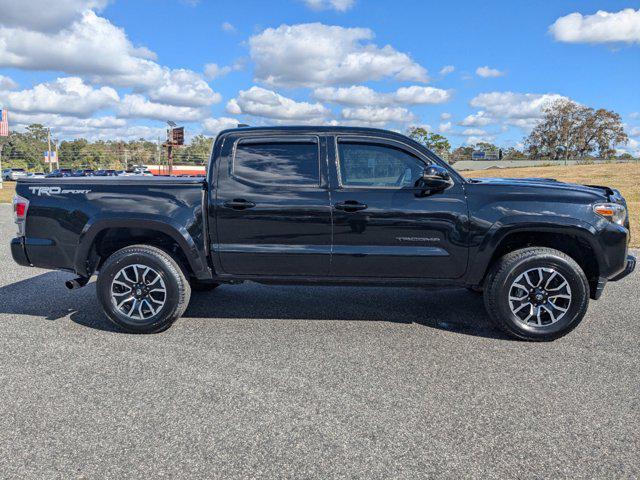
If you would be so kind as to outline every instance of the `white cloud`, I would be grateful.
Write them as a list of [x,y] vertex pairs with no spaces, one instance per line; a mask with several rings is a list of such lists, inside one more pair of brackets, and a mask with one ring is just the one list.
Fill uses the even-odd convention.
[[444,112],[440,114],[441,121],[442,120],[448,120],[452,118],[452,114],[447,112]]
[[124,32],[105,19],[96,15],[93,11],[86,11],[81,18],[67,29],[52,34],[21,28],[0,27],[0,66],[42,71],[48,70],[109,77],[115,80],[122,79],[121,84],[147,85],[150,80],[156,81],[161,74],[160,66],[150,60],[153,56],[149,50],[133,46]]
[[185,106],[176,106],[153,102],[141,95],[137,94],[126,95],[118,106],[118,116],[124,118],[140,118],[153,119],[163,121],[171,120],[176,121],[185,121],[187,122],[203,120],[209,113],[208,108],[200,108]]
[[222,67],[215,63],[212,63],[205,65],[204,72],[206,78],[210,80],[214,80],[216,78],[224,76],[231,72],[232,68],[230,66],[226,66]]
[[56,0],[55,5],[49,0],[30,0],[26,1],[0,0],[0,25],[7,27],[14,27],[43,32],[56,32],[69,26],[85,12],[89,10],[102,10],[109,0]]
[[149,98],[153,101],[177,106],[198,107],[211,105],[215,103],[219,103],[222,99],[221,95],[213,91],[200,75],[190,70],[180,69],[171,70],[163,68],[162,82],[157,86],[149,89]]
[[476,70],[476,74],[481,77],[486,78],[490,78],[503,76],[504,74],[505,73],[497,69],[491,68],[487,66],[481,66],[483,67],[478,67]]
[[475,128],[467,128],[469,129],[465,129],[462,133],[462,135],[469,136],[483,136],[487,134],[486,130]]
[[11,111],[26,113],[50,113],[68,115],[80,117],[87,117],[100,110],[114,106],[119,102],[118,93],[112,88],[108,87],[94,88],[86,84],[78,77],[57,78],[55,81],[39,84],[30,89],[0,93],[0,99]]
[[222,77],[228,74],[233,71],[241,70],[244,68],[246,59],[240,58],[232,65],[224,66],[220,66],[215,63],[210,63],[205,65],[204,69],[204,73],[205,77],[209,80],[213,80],[217,78]]
[[414,122],[418,119],[406,108],[398,107],[385,107],[379,108],[368,106],[367,107],[349,108],[343,109],[341,113],[342,117],[347,120],[361,122],[365,124],[369,124],[382,126],[388,123],[407,123]]
[[484,135],[482,136],[469,136],[466,141],[465,143],[468,145],[475,145],[481,142],[488,143],[493,143],[495,140],[495,135]]
[[[542,108],[553,101],[568,98],[557,94],[549,93],[545,94],[521,93],[508,92],[494,92],[481,94],[472,99],[470,103],[472,107],[482,108],[484,111],[481,116],[490,118],[507,119],[512,124],[524,127],[530,125],[530,121],[538,119],[543,116]],[[475,123],[475,125],[483,125],[480,123]],[[468,123],[465,125],[472,125],[472,123]]]
[[631,127],[629,131],[629,135],[635,137],[640,137],[640,127],[636,127]]
[[29,70],[48,71],[61,71],[82,76],[96,83],[127,87],[133,87],[138,91],[147,91],[155,101],[174,104],[180,106],[192,106],[209,105],[221,100],[219,95],[212,90],[200,75],[190,70],[180,69],[170,69],[155,62],[155,54],[144,47],[135,47],[128,38],[125,32],[90,10],[85,10],[78,19],[67,28],[57,32],[43,32],[29,29],[29,25],[18,27],[0,27],[0,66]]
[[440,69],[439,74],[444,76],[454,72],[455,71],[455,67],[452,65],[447,65],[445,66],[444,66]]
[[628,115],[630,119],[636,119],[640,118],[640,112],[633,112]]
[[307,6],[315,10],[329,9],[333,9],[337,11],[343,12],[353,7],[355,3],[355,0],[303,0]]
[[13,112],[11,119],[15,124],[24,126],[35,123],[39,123],[49,126],[54,130],[61,129],[69,130],[74,129],[95,128],[93,129],[114,128],[121,128],[126,127],[127,123],[125,119],[117,118],[113,116],[108,116],[88,118],[79,118],[72,116],[58,114],[44,113],[33,113]]
[[382,93],[365,86],[355,86],[338,88],[332,87],[324,87],[315,89],[313,95],[317,100],[345,105],[358,105],[362,106],[369,105],[391,105],[404,104],[408,105],[421,104],[437,104],[446,102],[452,97],[449,91],[432,87],[414,86],[400,88],[394,92],[388,93]]
[[402,87],[397,90],[393,98],[399,103],[404,104],[438,104],[446,102],[451,99],[451,94],[449,91],[432,87],[410,86],[408,87]]
[[314,23],[310,24],[282,25],[277,28],[270,28],[250,38],[249,43],[251,57],[255,63],[256,80],[272,86],[299,86],[314,87],[341,84],[352,84],[370,80],[392,78],[403,81],[417,81],[424,82],[428,80],[427,71],[413,60],[405,53],[399,52],[389,45],[379,47],[369,42],[375,36],[371,30],[364,28],[349,28]]
[[224,32],[231,33],[235,33],[236,31],[236,27],[232,24],[230,22],[226,22],[226,21],[222,23],[221,28]]
[[202,123],[203,131],[204,134],[213,136],[217,135],[220,131],[232,128],[236,128],[240,122],[234,118],[224,117],[217,118],[209,118],[205,119]]
[[37,123],[49,126],[52,130],[52,137],[60,139],[83,138],[93,141],[115,139],[128,141],[142,138],[153,140],[166,134],[164,127],[152,127],[144,125],[129,124],[125,119],[118,118],[111,116],[77,119],[79,118],[53,114],[30,114],[16,113],[11,116],[12,124],[18,130],[23,130],[30,124]]
[[0,75],[0,92],[10,90],[12,90],[18,87],[18,85],[14,80],[9,77],[2,75]]
[[233,115],[245,114],[280,120],[303,120],[322,119],[330,114],[328,109],[319,103],[298,102],[294,100],[283,96],[273,91],[254,86],[248,90],[240,91],[237,97],[230,100],[227,104],[227,111]]
[[613,13],[601,10],[591,15],[583,15],[577,12],[558,18],[548,29],[557,41],[572,43],[609,43],[613,42],[640,43],[640,9],[627,8]]
[[490,117],[483,111],[479,111],[475,114],[471,114],[464,118],[459,124],[463,126],[485,126],[495,122],[495,119]]
[[444,134],[445,133],[449,132],[452,128],[452,122],[448,121],[450,122],[446,122],[440,123],[439,127],[439,131]]

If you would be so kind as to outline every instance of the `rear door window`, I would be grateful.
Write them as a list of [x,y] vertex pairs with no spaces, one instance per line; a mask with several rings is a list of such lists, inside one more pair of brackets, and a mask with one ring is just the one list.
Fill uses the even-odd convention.
[[302,138],[284,141],[264,139],[241,140],[237,145],[232,167],[232,176],[254,183],[277,186],[319,186],[320,180],[319,155],[319,145],[316,138]]

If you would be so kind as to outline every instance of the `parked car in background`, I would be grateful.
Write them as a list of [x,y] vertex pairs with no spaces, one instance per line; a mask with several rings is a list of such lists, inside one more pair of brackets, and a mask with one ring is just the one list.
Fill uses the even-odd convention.
[[6,181],[15,181],[19,178],[26,178],[27,174],[26,170],[21,168],[8,168],[2,171],[2,179]]
[[100,169],[95,172],[95,176],[118,176],[118,172],[116,170],[110,169]]
[[45,178],[45,176],[44,172],[32,172],[28,173],[26,178]]
[[80,170],[75,170],[72,175],[74,177],[80,177],[93,176],[95,172],[94,171],[93,169],[78,169]]
[[58,169],[54,170],[45,176],[47,178],[60,178],[71,177],[73,172],[71,169]]
[[133,169],[133,174],[136,175],[149,176],[153,176],[153,173],[147,169],[138,167]]

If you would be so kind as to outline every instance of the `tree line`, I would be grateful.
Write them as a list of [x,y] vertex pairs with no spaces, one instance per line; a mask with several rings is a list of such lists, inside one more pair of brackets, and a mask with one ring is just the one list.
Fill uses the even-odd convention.
[[627,144],[629,139],[625,131],[620,115],[610,110],[589,108],[567,99],[560,99],[546,105],[543,109],[543,117],[523,141],[524,148],[520,149],[512,147],[503,149],[496,145],[486,142],[480,142],[474,145],[461,146],[452,150],[449,140],[444,136],[427,130],[421,127],[411,127],[407,133],[411,137],[452,163],[459,160],[470,160],[473,152],[478,150],[490,152],[502,151],[503,160],[522,160],[526,159],[545,160],[575,159],[579,160],[619,158],[630,159],[635,158],[629,153],[617,154],[616,147]]
[[[616,156],[616,147],[627,143],[629,139],[619,114],[605,109],[593,109],[565,99],[561,99],[546,105],[543,110],[543,117],[523,141],[524,148],[518,149],[513,147],[505,148],[486,142],[460,146],[453,150],[447,137],[420,127],[411,127],[407,134],[450,162],[471,159],[473,151],[495,152],[501,150],[504,160],[544,159],[555,160],[568,158],[582,160],[614,157],[628,159],[634,158],[627,152]],[[136,165],[166,163],[166,151],[156,143],[142,139],[129,141],[109,140],[89,141],[83,138],[61,141],[57,148],[60,165],[67,168],[103,168],[126,169]],[[0,137],[3,166],[28,169],[34,171],[47,171],[48,167],[43,160],[48,146],[48,131],[43,125],[34,124],[27,127],[24,132],[11,132],[9,137]],[[209,156],[213,138],[198,134],[184,147],[174,150],[174,164],[205,164]]]
[[[166,150],[156,143],[143,139],[127,141],[115,140],[98,140],[92,142],[82,138],[71,140],[65,140],[57,144],[57,154],[61,167],[78,169],[82,168],[91,169],[107,168],[126,169],[139,165],[166,163]],[[34,171],[48,171],[49,167],[45,162],[45,153],[48,148],[48,130],[43,125],[35,124],[26,127],[24,132],[11,132],[8,137],[0,137],[0,147],[2,151],[2,167],[24,168]],[[175,149],[173,155],[175,164],[204,164],[208,159],[213,139],[202,135],[197,135],[185,146]],[[52,151],[57,142],[52,138]]]

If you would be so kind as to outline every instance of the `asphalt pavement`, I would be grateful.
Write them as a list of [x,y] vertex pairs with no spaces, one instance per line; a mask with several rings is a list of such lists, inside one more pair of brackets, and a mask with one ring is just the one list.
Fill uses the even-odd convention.
[[262,286],[250,283],[193,295],[187,314],[165,333],[147,336],[125,334],[111,327],[100,312],[93,285],[70,293],[62,284],[71,274],[19,267],[11,261],[8,243],[14,231],[9,205],[0,205],[0,478],[485,478],[638,478],[640,474],[640,379],[638,353],[640,334],[640,274],[608,286],[600,302],[592,302],[583,323],[569,335],[552,343],[536,344],[510,340],[490,325],[479,296],[462,289],[435,291],[420,289]]

